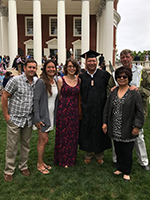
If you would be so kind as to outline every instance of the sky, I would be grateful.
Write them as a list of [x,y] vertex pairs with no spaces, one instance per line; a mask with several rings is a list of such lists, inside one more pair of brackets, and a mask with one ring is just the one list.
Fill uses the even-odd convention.
[[122,50],[127,48],[132,50],[133,51],[137,51],[150,50],[150,0],[119,0],[118,5],[117,11],[120,15],[121,16],[121,20],[119,24],[118,23],[117,34],[117,44],[118,54]]

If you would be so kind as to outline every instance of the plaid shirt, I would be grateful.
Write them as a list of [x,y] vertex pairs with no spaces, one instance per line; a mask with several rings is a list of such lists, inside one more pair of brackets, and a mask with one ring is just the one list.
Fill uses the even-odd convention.
[[24,73],[23,75],[13,77],[13,78],[9,80],[5,88],[6,91],[11,94],[10,98],[9,99],[8,113],[10,114],[10,119],[13,123],[19,127],[24,127],[26,123],[28,123],[28,127],[31,127],[32,125],[32,120],[33,106],[34,88],[35,87],[34,80],[31,85]]

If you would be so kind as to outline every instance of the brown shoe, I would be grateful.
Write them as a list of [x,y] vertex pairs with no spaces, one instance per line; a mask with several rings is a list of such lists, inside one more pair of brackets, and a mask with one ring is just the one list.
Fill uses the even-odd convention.
[[103,164],[104,161],[101,159],[97,159],[97,163],[99,164]]
[[11,182],[13,179],[12,175],[4,174],[4,180],[7,182]]
[[86,164],[90,162],[92,160],[90,159],[85,159],[84,162]]
[[27,169],[25,169],[21,171],[22,175],[25,176],[29,176],[30,174],[29,170]]

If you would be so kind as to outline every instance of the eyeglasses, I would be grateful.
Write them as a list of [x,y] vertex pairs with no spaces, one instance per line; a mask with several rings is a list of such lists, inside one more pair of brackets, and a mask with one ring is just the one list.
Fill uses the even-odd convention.
[[72,68],[70,67],[76,68],[76,66],[72,65],[67,66],[70,68]]
[[128,76],[122,75],[123,76],[120,75],[116,77],[120,79],[121,78],[125,79],[129,77]]

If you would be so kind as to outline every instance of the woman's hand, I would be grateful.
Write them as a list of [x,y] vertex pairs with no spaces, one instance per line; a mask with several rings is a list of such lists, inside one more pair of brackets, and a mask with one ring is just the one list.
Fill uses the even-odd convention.
[[59,100],[61,100],[62,96],[63,95],[59,95]]
[[139,133],[139,128],[138,127],[134,127],[132,131],[132,135],[137,136]]
[[42,123],[44,122],[38,122],[40,123],[36,123],[35,125],[40,132],[41,129],[41,125],[44,126],[46,126]]
[[107,132],[107,124],[103,124],[102,128],[104,133],[106,134]]

